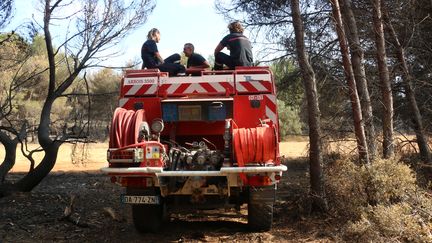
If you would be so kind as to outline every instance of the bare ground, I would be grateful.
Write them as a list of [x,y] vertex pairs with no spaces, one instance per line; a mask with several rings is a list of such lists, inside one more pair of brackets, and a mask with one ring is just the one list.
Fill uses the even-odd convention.
[[[172,215],[171,219],[158,234],[140,234],[135,230],[132,222],[130,206],[121,204],[118,196],[123,192],[122,188],[110,182],[109,178],[91,167],[101,166],[97,163],[86,167],[80,166],[74,166],[71,170],[65,171],[58,169],[50,174],[37,188],[30,193],[23,193],[0,198],[0,242],[328,242],[339,241],[337,237],[337,228],[322,217],[318,218],[310,215],[306,215],[307,210],[305,200],[309,184],[308,173],[308,164],[306,159],[297,157],[303,155],[306,142],[301,141],[291,144],[285,143],[281,145],[281,151],[298,150],[297,155],[285,153],[286,157],[285,162],[290,170],[284,174],[277,195],[275,207],[273,230],[267,232],[259,233],[249,232],[246,226],[246,211],[243,207],[240,213],[221,210],[195,215]],[[63,218],[64,212],[71,202],[71,197],[75,197],[74,202],[73,212],[67,220]],[[15,172],[6,179],[13,181],[22,176],[22,172]]]

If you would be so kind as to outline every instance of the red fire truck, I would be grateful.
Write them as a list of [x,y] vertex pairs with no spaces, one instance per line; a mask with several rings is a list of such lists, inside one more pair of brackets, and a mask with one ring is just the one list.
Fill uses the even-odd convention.
[[275,86],[272,74],[268,67],[239,67],[235,70],[213,71],[196,70],[188,72],[185,76],[169,77],[168,73],[161,72],[156,69],[127,71],[122,79],[119,106],[114,113],[110,133],[109,147],[107,155],[109,167],[100,169],[111,177],[111,181],[125,187],[125,194],[121,196],[121,202],[132,205],[133,222],[137,230],[142,232],[157,231],[171,213],[221,208],[234,208],[238,210],[243,204],[247,204],[248,212],[248,226],[253,230],[261,231],[271,229],[276,188],[282,174],[288,168],[281,164],[279,152],[279,136]]

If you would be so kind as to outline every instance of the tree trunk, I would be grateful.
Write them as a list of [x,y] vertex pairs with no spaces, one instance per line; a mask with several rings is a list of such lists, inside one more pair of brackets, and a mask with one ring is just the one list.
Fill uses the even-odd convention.
[[38,129],[38,139],[40,144],[44,150],[45,154],[43,158],[39,164],[24,177],[17,182],[14,186],[15,189],[19,191],[30,191],[40,183],[49,173],[55,165],[60,145],[62,144],[61,141],[54,141],[49,137],[50,133],[50,117],[52,106],[54,102],[55,98],[51,98],[49,95],[44,104],[43,108],[41,112],[40,123]]
[[[47,97],[43,106],[40,117],[40,122],[38,128],[38,140],[45,153],[44,157],[39,164],[24,177],[13,186],[19,191],[30,191],[40,183],[49,173],[55,165],[61,141],[53,141],[50,137],[50,126],[51,122],[50,117],[53,104],[58,96],[57,96],[55,91],[56,79],[56,71],[55,54],[52,43],[49,27],[51,16],[54,6],[50,6],[50,1],[45,1],[44,22],[44,28],[45,40],[49,65],[49,83]],[[53,5],[57,6],[58,2]]]
[[5,151],[5,156],[3,161],[1,165],[0,166],[0,184],[2,184],[3,183],[8,172],[11,170],[15,163],[16,159],[16,150],[18,142],[18,138],[12,139],[6,134],[5,133],[0,131],[0,143],[2,143],[4,147]]
[[310,174],[311,192],[313,200],[312,205],[314,210],[321,211],[327,211],[327,204],[325,196],[322,162],[322,152],[320,120],[320,113],[316,83],[315,74],[308,60],[308,57],[304,45],[304,28],[300,13],[299,0],[292,0],[291,3],[293,23],[295,33],[297,57],[303,78],[303,82],[307,99],[310,148],[309,154],[310,160]]
[[353,114],[354,126],[355,134],[359,153],[359,157],[361,162],[366,164],[370,162],[369,159],[368,148],[365,135],[364,127],[362,119],[361,106],[355,81],[353,68],[349,56],[349,52],[345,34],[343,27],[339,4],[338,0],[331,0],[333,16],[342,56],[345,73],[348,83],[349,91],[349,95],[351,102]]
[[20,191],[29,192],[35,187],[47,176],[54,166],[56,162],[59,149],[61,143],[53,142],[51,146],[44,150],[45,154],[38,166],[27,174],[14,185],[15,190]]
[[429,163],[432,162],[431,154],[428,145],[427,136],[425,136],[423,125],[422,118],[415,96],[412,83],[413,79],[407,63],[404,49],[400,43],[397,35],[391,23],[387,11],[383,5],[383,10],[385,22],[391,36],[393,40],[393,43],[396,49],[399,66],[402,72],[403,82],[406,97],[409,107],[413,114],[412,118],[418,146],[420,151],[420,155],[423,160]]
[[365,71],[364,62],[364,51],[361,46],[358,33],[357,22],[354,15],[352,7],[352,0],[340,0],[342,11],[341,11],[345,24],[345,29],[351,53],[351,62],[357,87],[357,90],[359,95],[365,129],[366,141],[367,143],[370,160],[374,159],[376,155],[376,138],[375,129],[373,121],[373,112],[368,87],[368,83]]
[[381,7],[381,0],[373,0],[373,23],[375,35],[375,42],[377,51],[377,55],[378,69],[381,86],[383,113],[382,111],[383,147],[383,157],[388,158],[394,155],[393,134],[393,100],[391,87],[388,68],[387,65],[387,59],[385,47],[385,40],[383,26]]

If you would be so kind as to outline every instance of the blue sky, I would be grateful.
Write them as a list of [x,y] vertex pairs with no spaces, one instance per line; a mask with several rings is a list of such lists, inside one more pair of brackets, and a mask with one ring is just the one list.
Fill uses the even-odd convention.
[[[123,65],[129,60],[140,59],[140,51],[142,43],[146,40],[147,32],[152,28],[158,28],[161,32],[161,40],[158,46],[161,55],[165,58],[172,54],[181,52],[184,43],[189,42],[193,43],[197,52],[208,58],[208,56],[213,54],[214,49],[224,35],[228,34],[227,22],[222,15],[218,15],[214,7],[214,0],[157,0],[157,5],[153,12],[149,17],[147,22],[143,26],[132,33],[116,48],[124,54],[110,60],[110,65]],[[6,29],[6,30],[15,28],[18,23],[32,20],[32,15],[41,23],[41,12],[37,9],[40,5],[37,0],[15,0],[15,13],[13,21]]]

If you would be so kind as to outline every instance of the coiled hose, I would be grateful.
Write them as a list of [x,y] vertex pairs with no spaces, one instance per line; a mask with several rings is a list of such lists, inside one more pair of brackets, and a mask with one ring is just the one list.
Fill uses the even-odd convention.
[[136,111],[132,110],[127,110],[123,108],[116,108],[113,117],[110,130],[109,148],[121,148],[130,145],[139,143],[138,139],[139,135],[139,130],[142,122],[146,121],[145,116],[145,111],[141,109]]
[[276,157],[276,139],[274,127],[257,127],[255,128],[233,128],[233,145],[235,149],[235,153],[238,165],[240,166],[244,166],[249,163],[264,163],[271,162],[275,161]]

